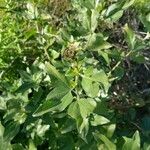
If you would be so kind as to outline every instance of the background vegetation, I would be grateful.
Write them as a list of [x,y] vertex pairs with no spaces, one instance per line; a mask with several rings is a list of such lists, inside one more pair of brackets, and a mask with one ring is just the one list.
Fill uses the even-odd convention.
[[0,0],[0,150],[60,150],[150,150],[150,32],[150,0]]

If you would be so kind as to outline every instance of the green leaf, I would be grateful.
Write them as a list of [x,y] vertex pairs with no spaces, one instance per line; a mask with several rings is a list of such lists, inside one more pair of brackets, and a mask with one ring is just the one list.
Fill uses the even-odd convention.
[[116,148],[115,144],[110,141],[106,136],[97,132],[98,133],[93,133],[94,137],[95,138],[97,142],[103,142],[108,149],[109,150],[116,150]]
[[25,41],[29,40],[31,37],[35,36],[37,32],[36,31],[34,28],[32,28],[30,29],[24,33],[25,39]]
[[149,12],[146,16],[147,21],[150,22],[150,14]]
[[4,131],[5,130],[2,124],[1,125],[1,120],[0,122],[0,137],[3,137]]
[[17,122],[9,122],[11,123],[7,124],[6,128],[5,126],[4,139],[7,141],[11,141],[17,134],[19,132],[20,126]]
[[0,139],[0,150],[12,150],[12,148],[10,142],[6,141],[1,138]]
[[84,80],[87,79],[85,80],[90,80],[86,82],[92,81],[93,82],[98,82],[102,84],[104,88],[105,92],[108,92],[108,90],[110,86],[110,84],[107,76],[103,70],[91,69],[90,73],[87,73],[87,71],[84,72],[85,75],[81,75]]
[[93,115],[93,119],[92,117],[91,124],[92,126],[96,126],[106,124],[110,122],[111,121],[106,118],[100,115],[94,114]]
[[131,55],[131,59],[135,62],[140,64],[141,63],[145,63],[146,61],[145,62],[145,57],[144,56],[139,54],[134,53]]
[[124,10],[128,8],[134,4],[136,0],[129,0],[125,1],[125,3],[122,8]]
[[60,41],[60,42],[64,43],[65,41],[69,41],[70,39],[70,35],[65,28],[61,28],[60,30],[61,38],[63,39],[59,39]]
[[0,97],[0,110],[6,110],[7,106],[6,108],[6,100],[2,97]]
[[22,71],[22,69],[19,73],[21,77],[21,79],[25,82],[32,82],[32,76],[28,73],[26,71]]
[[0,150],[11,150],[11,146],[8,140],[5,140],[3,136],[5,131],[5,129],[1,123],[0,121]]
[[28,9],[27,14],[30,19],[34,19],[38,17],[38,10],[36,6],[35,5],[35,4],[28,2],[26,8],[27,6],[27,11]]
[[68,115],[70,115],[73,119],[77,120],[80,116],[80,112],[79,105],[77,101],[74,102],[69,106],[68,111]]
[[102,83],[104,87],[105,91],[106,92],[107,92],[110,86],[108,78],[104,71],[102,70],[96,71],[98,70],[94,70],[93,74],[91,78],[94,82],[95,81]]
[[[66,134],[68,135],[63,135],[59,136],[57,142],[57,146],[58,146],[60,150],[73,150],[75,146],[76,143],[74,143],[74,137],[72,135]],[[51,148],[54,149],[56,148]]]
[[110,20],[114,22],[115,22],[121,18],[123,14],[123,10],[120,10],[118,11],[113,15],[110,17]]
[[88,48],[86,49],[90,49],[94,51],[99,51],[104,49],[108,49],[112,47],[112,45],[105,40],[102,34],[98,34],[94,33],[90,35],[89,36],[86,47]]
[[140,146],[140,138],[139,133],[140,132],[136,131],[132,138],[130,138],[124,137],[125,142],[122,148],[122,150],[130,150],[128,149],[133,150],[140,150],[141,149]]
[[48,73],[52,75],[56,78],[61,81],[68,86],[68,83],[64,75],[61,74],[55,67],[50,64],[51,63],[46,62],[45,64],[45,68]]
[[97,106],[94,112],[97,114],[101,114],[103,116],[108,116],[109,115],[108,108],[108,104],[106,100],[104,99],[102,99],[102,101],[100,97],[97,102]]
[[29,146],[28,150],[37,150],[37,149],[33,141],[30,139],[29,142]]
[[110,5],[107,10],[105,14],[107,18],[108,18],[113,15],[118,11],[119,7],[120,6],[116,3],[115,3],[111,5]]
[[103,57],[109,67],[110,64],[110,61],[108,53],[104,51],[98,51],[99,54]]
[[126,40],[128,45],[129,45],[130,49],[133,50],[135,46],[136,42],[136,38],[135,34],[131,28],[130,29],[127,23],[124,27],[125,35]]
[[35,87],[36,84],[32,82],[26,82],[24,83],[14,92],[19,93],[23,93],[32,88]]
[[85,9],[83,9],[82,12],[82,26],[88,31],[92,30],[91,29],[91,12],[89,10]]
[[54,108],[54,111],[56,111],[60,112],[64,110],[70,105],[73,100],[73,97],[70,91],[69,93],[68,93],[61,99],[61,103]]
[[93,9],[94,10],[90,10],[92,11],[91,18],[91,31],[94,32],[97,27],[98,23],[99,12],[98,14],[97,10]]
[[83,78],[81,83],[83,88],[87,95],[88,96],[93,98],[98,96],[99,90],[99,84],[98,83],[94,83],[90,80],[88,80],[85,78]]
[[20,144],[13,144],[12,147],[13,150],[25,150],[25,148]]
[[117,67],[114,71],[113,76],[114,74],[115,78],[117,78],[119,80],[123,77],[125,72],[123,68],[121,67]]
[[67,119],[64,124],[63,123],[60,130],[62,134],[68,133],[69,132],[75,129],[76,129],[76,125],[74,120],[70,118],[67,118]]
[[33,116],[35,117],[40,116],[46,113],[51,112],[60,112],[64,110],[65,110],[66,107],[72,102],[73,98],[72,94],[70,93],[72,92],[68,92],[59,102],[59,100],[55,100],[51,99],[47,100],[40,106],[39,107],[34,113]]
[[74,119],[76,120],[77,128],[80,135],[82,139],[86,142],[87,142],[86,137],[88,133],[89,127],[89,119],[87,118],[94,110],[96,106],[96,102],[92,99],[88,98],[89,99],[80,99],[74,102],[69,106],[68,111],[68,115],[69,115]]
[[89,9],[93,9],[95,6],[95,1],[88,0],[84,1],[86,0],[80,0],[81,4],[81,6],[83,6]]
[[87,141],[86,137],[88,133],[89,129],[89,122],[88,118],[84,118],[82,122],[80,123],[82,124],[78,124],[78,131],[82,139],[87,143]]
[[92,99],[90,98],[86,98],[88,99],[79,99],[78,102],[80,111],[82,118],[85,118],[91,114],[94,110],[96,106],[96,102]]
[[112,137],[114,133],[116,128],[116,124],[110,124],[109,126],[108,124],[107,130],[107,134],[106,134],[108,138],[111,138]]
[[135,0],[129,0],[125,1],[119,1],[115,3],[114,3],[108,7],[108,8],[105,15],[106,15],[106,18],[109,19],[114,22],[121,18],[123,14],[123,11],[127,9],[129,7],[134,4]]
[[38,121],[36,125],[37,131],[36,132],[38,136],[42,138],[43,137],[44,137],[46,131],[48,131],[50,127],[50,125],[45,125],[47,124],[43,125],[42,125],[40,121],[39,122]]
[[[148,18],[149,14],[148,14],[148,16],[145,16],[145,14],[139,16],[141,21],[143,23],[144,26],[147,29],[147,31],[150,31],[150,24],[148,20],[149,20],[149,17]],[[148,19],[148,20],[147,20]]]
[[63,84],[60,83],[59,86],[56,87],[47,95],[46,100],[49,100],[55,98],[60,98],[64,96],[64,95],[70,91],[70,89]]
[[143,148],[143,150],[150,150],[150,142],[148,143],[145,142]]

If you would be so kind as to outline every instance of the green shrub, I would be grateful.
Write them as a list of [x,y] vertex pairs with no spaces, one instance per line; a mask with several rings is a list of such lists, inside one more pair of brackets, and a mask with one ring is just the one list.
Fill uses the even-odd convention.
[[18,0],[1,1],[0,12],[1,12],[0,19],[0,122],[0,150],[24,150],[48,149],[75,150],[79,149],[84,150],[150,150],[150,140],[149,78],[149,74],[150,60],[148,52],[150,44],[150,38],[149,34],[150,28],[149,5],[149,1],[127,0],[111,0],[107,1],[103,0],[71,0],[36,0]]

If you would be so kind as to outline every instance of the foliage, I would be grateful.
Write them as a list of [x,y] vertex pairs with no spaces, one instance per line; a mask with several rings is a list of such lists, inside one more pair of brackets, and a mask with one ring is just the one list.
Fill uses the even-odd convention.
[[0,3],[0,100],[0,150],[25,150],[48,149],[75,150],[79,149],[84,150],[146,150],[150,149],[150,105],[149,76],[150,60],[149,56],[150,36],[150,10],[149,0],[100,0],[42,0],[1,0]]

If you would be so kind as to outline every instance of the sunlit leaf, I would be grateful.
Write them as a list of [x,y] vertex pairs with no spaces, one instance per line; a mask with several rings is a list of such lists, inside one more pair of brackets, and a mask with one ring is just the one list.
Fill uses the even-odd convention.
[[131,28],[126,24],[124,27],[125,35],[127,43],[130,47],[132,51],[134,49],[136,42],[136,38],[135,34]]
[[99,92],[99,84],[97,83],[92,83],[92,81],[88,80],[85,78],[83,78],[82,81],[82,86],[86,93],[89,97],[97,97]]
[[94,9],[92,10],[91,19],[91,31],[94,32],[97,26],[98,22],[99,13]]
[[110,122],[111,121],[106,118],[100,115],[94,114],[92,120],[91,119],[91,124],[92,126],[96,126],[106,124]]
[[125,142],[123,146],[122,150],[129,150],[127,149],[136,150],[140,150],[141,149],[140,146],[140,138],[139,133],[140,132],[136,131],[132,138],[130,138],[124,137]]
[[81,115],[84,119],[85,118],[90,115],[90,112],[91,114],[94,110],[96,106],[96,102],[92,99],[90,98],[86,98],[88,99],[80,99],[79,98],[78,103],[80,110]]
[[108,139],[105,135],[98,133],[93,133],[94,137],[98,143],[99,142],[102,141],[108,149],[109,150],[116,150],[116,145]]

